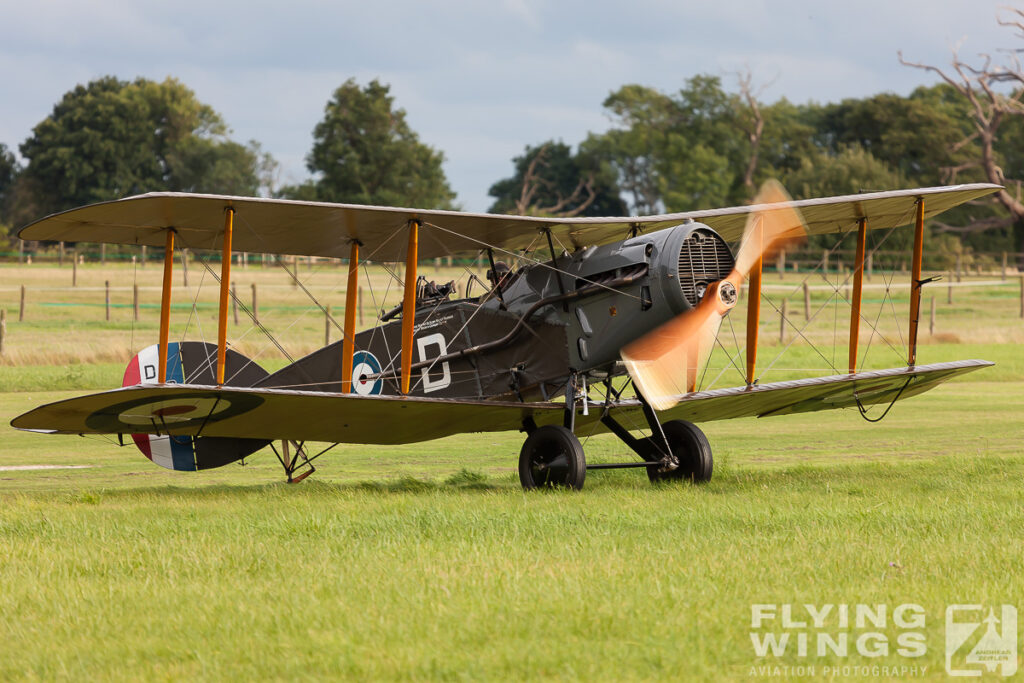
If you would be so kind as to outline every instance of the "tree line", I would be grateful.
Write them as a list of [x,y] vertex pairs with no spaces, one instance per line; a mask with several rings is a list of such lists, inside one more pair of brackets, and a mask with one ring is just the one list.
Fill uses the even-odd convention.
[[[511,174],[490,186],[491,212],[559,216],[638,215],[738,205],[749,202],[764,179],[777,178],[798,198],[967,182],[997,182],[1008,187],[995,198],[959,208],[930,223],[939,249],[969,248],[980,251],[1024,251],[1024,203],[1018,178],[1024,177],[1024,74],[1016,63],[996,64],[990,57],[971,65],[955,55],[949,70],[901,59],[906,66],[934,72],[939,81],[905,96],[888,93],[830,103],[763,102],[749,72],[726,78],[704,74],[687,79],[676,92],[628,83],[610,94],[602,105],[611,122],[607,130],[590,133],[575,147],[558,140],[537,141],[512,160]],[[188,191],[428,208],[459,208],[442,167],[444,154],[421,141],[397,106],[387,84],[374,80],[363,86],[350,78],[331,94],[305,162],[312,178],[298,185],[278,186],[279,165],[256,141],[234,142],[223,118],[178,79],[124,81],[109,75],[68,91],[18,148],[24,164],[0,141],[0,241],[15,227],[59,210],[149,191]],[[1024,38],[1023,14],[999,20]],[[902,237],[895,236],[887,248],[902,248]]]

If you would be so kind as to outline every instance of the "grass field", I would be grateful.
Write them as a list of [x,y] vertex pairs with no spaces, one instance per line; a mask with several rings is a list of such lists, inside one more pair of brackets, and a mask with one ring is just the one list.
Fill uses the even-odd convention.
[[[959,602],[1024,607],[1024,451],[1024,356],[1019,350],[1024,324],[1015,317],[1015,288],[960,289],[938,320],[949,335],[921,347],[921,362],[984,357],[998,364],[896,406],[883,422],[869,426],[853,411],[702,424],[715,450],[715,478],[708,486],[652,486],[638,472],[590,473],[584,492],[521,492],[514,469],[522,434],[469,435],[404,447],[341,446],[324,457],[316,475],[299,485],[287,485],[270,453],[200,475],[162,471],[133,450],[98,439],[18,433],[7,426],[11,417],[41,403],[120,383],[131,325],[111,331],[90,306],[35,307],[31,323],[9,323],[9,342],[19,355],[0,367],[0,466],[80,465],[82,469],[0,470],[0,678],[78,680],[275,678],[442,679],[742,679],[768,677],[761,667],[815,665],[814,678],[844,678],[823,674],[826,666],[917,666],[924,680],[944,679],[944,609]],[[900,629],[889,615],[884,627],[844,629],[829,621],[826,631],[881,632],[894,650],[875,658],[852,651],[848,657],[756,656],[750,635],[753,604],[921,605],[926,653],[915,659],[894,652]],[[799,339],[767,380],[799,375],[823,362]],[[588,459],[600,461],[624,454],[616,439],[600,436],[585,440]],[[315,347],[323,333],[321,313],[316,324],[292,327],[294,345]],[[11,311],[11,287],[24,272],[0,268],[2,305]],[[136,349],[155,339],[155,313],[136,331]],[[50,359],[50,342],[72,326],[77,337]],[[768,350],[774,346],[778,320],[762,328]],[[883,354],[866,364],[899,365]],[[814,332],[826,339],[832,321]],[[95,356],[76,355],[76,343]]]

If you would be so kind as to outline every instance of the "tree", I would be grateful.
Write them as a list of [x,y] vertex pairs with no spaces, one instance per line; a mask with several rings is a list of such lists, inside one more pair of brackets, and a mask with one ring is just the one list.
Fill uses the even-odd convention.
[[949,164],[956,144],[966,133],[962,120],[963,110],[958,102],[950,101],[947,87],[919,88],[909,97],[885,93],[861,99],[850,99],[823,107],[818,122],[818,140],[821,146],[835,154],[852,145],[862,148],[904,175],[912,185],[930,185],[942,182],[940,169]]
[[[995,65],[991,56],[984,54],[980,65],[972,65],[962,60],[954,49],[950,72],[932,65],[908,61],[899,53],[901,64],[936,74],[958,95],[966,106],[966,118],[972,129],[954,145],[955,150],[968,152],[968,159],[948,167],[949,179],[976,179],[1004,185],[1020,184],[1022,180],[1006,174],[1007,166],[999,143],[1001,126],[1017,118],[1013,139],[1020,141],[1019,119],[1024,115],[1024,69],[1016,55],[1019,50],[1012,51],[1009,62]],[[1003,215],[989,215],[980,217],[964,230],[969,232],[1013,229],[1013,241],[1018,249],[1024,249],[1024,201],[1019,194],[1003,189],[995,194],[995,199],[1004,210]],[[1017,37],[1024,37],[1024,10],[1011,9],[1009,18],[997,16],[998,24],[1017,29]],[[1011,160],[1020,161],[1020,152],[1012,144],[1008,149]],[[1017,164],[1015,170],[1023,170]]]
[[756,119],[762,112],[747,111],[749,101],[723,91],[720,78],[699,74],[690,79],[676,95],[668,95],[643,86],[628,85],[611,94],[603,103],[611,115],[614,127],[604,134],[590,136],[581,149],[606,161],[617,172],[619,185],[632,197],[632,209],[637,213],[699,209],[741,203],[749,199],[750,191],[744,180],[748,171],[752,177],[758,165],[758,147],[764,130],[757,130]]
[[68,91],[19,149],[27,162],[20,194],[26,202],[30,196],[38,211],[46,213],[147,191],[173,190],[255,195],[259,187],[258,169],[261,161],[253,151],[228,139],[228,129],[216,111],[198,101],[192,91],[172,77],[160,83],[141,78],[129,83],[109,75]]
[[9,150],[5,144],[0,143],[0,223],[5,223],[6,221],[8,202],[12,190],[20,169],[14,154]]
[[9,241],[10,224],[9,219],[10,208],[14,185],[19,172],[17,160],[14,155],[5,144],[0,143],[0,245],[6,245]]
[[[324,119],[315,126],[313,147],[307,158],[307,168],[317,176],[314,185],[317,198],[326,201],[426,208],[450,208],[455,195],[449,187],[442,168],[443,154],[420,141],[407,124],[405,110],[394,108],[389,86],[374,80],[361,89],[354,79],[349,79],[335,91],[325,108]],[[309,188],[288,188],[285,194],[306,193]]]
[[674,104],[670,97],[651,88],[634,84],[624,86],[610,95],[603,103],[616,127],[600,135],[591,134],[580,148],[587,153],[604,160],[616,171],[620,187],[632,198],[631,207],[634,214],[641,215],[657,213],[663,207],[659,179],[660,149],[673,119]]
[[513,159],[516,174],[493,184],[488,193],[496,199],[490,212],[567,217],[574,216],[624,216],[628,209],[620,196],[614,173],[608,165],[595,158],[582,153],[573,154],[571,147],[561,142],[549,141],[537,146],[527,146],[523,155]]

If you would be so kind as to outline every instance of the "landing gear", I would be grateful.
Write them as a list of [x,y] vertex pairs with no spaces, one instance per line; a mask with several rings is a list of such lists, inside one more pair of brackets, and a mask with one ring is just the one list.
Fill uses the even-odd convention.
[[564,487],[578,490],[583,488],[587,468],[582,446],[570,429],[559,425],[547,425],[534,429],[528,436],[521,450],[519,462],[519,474],[521,483],[524,489],[532,489],[546,487]]
[[[547,425],[538,427],[532,417],[525,417],[522,430],[529,434],[520,452],[519,473],[522,488],[563,487],[579,490],[583,488],[587,470],[631,468],[645,468],[651,483],[685,481],[698,484],[710,481],[713,469],[712,450],[706,437],[696,425],[684,420],[672,420],[661,423],[655,410],[638,392],[637,400],[652,434],[645,438],[637,438],[613,417],[611,411],[613,398],[617,401],[621,392],[612,392],[610,380],[606,383],[608,395],[600,421],[640,458],[640,462],[599,463],[587,465],[581,444],[574,434],[576,408],[580,399],[575,388],[577,379],[573,375],[567,384],[565,413],[562,425]],[[586,416],[586,402],[582,405]]]
[[[705,483],[711,480],[713,468],[712,450],[706,436],[695,424],[682,420],[670,420],[661,425],[664,436],[671,450],[671,455],[678,461],[678,466],[671,470],[664,464],[647,466],[647,474],[652,483],[683,480],[695,483]],[[649,437],[646,441],[650,444],[652,451],[658,446],[653,442],[653,437]]]
[[[298,483],[316,471],[311,461],[329,449],[322,451],[312,458],[308,457],[305,446],[305,442],[282,440],[281,444],[282,448],[280,454],[272,442],[270,445],[284,469],[287,479],[287,483],[291,484]],[[294,458],[290,454],[290,445],[295,447],[296,452]],[[300,472],[303,467],[308,468]]]

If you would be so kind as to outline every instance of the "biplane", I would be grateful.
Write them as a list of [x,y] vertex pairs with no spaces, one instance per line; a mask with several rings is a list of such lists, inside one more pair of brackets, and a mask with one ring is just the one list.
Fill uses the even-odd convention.
[[[20,239],[164,247],[164,262],[159,339],[130,362],[122,387],[40,406],[12,420],[14,428],[52,433],[116,435],[122,446],[129,435],[151,461],[169,469],[194,471],[224,466],[271,445],[290,482],[314,472],[313,461],[333,446],[311,455],[309,443],[404,444],[469,432],[523,431],[526,435],[518,460],[522,487],[582,487],[590,469],[642,467],[652,481],[709,481],[713,470],[712,450],[698,422],[889,404],[922,393],[955,376],[992,364],[978,359],[918,366],[917,333],[921,302],[924,220],[1000,189],[991,183],[949,186],[792,201],[777,184],[767,184],[752,205],[654,216],[614,218],[544,218],[180,193],[153,193],[77,208],[44,218],[21,229]],[[809,234],[856,235],[847,373],[761,384],[756,373],[762,266],[767,257]],[[272,373],[227,345],[227,325],[233,252],[347,258],[348,276],[342,338]],[[914,226],[907,365],[869,372],[857,367],[866,230]],[[220,252],[218,341],[171,341],[168,335],[175,247]],[[744,285],[748,297],[743,382],[731,388],[702,388],[696,379]],[[380,315],[377,326],[358,332],[354,317],[361,265],[370,261],[405,263],[402,303]],[[462,254],[488,255],[488,284],[479,296],[459,296],[451,283],[439,285],[416,276],[419,261]],[[587,464],[578,433],[614,433],[631,452],[629,461]],[[508,256],[523,265],[506,266]]]

